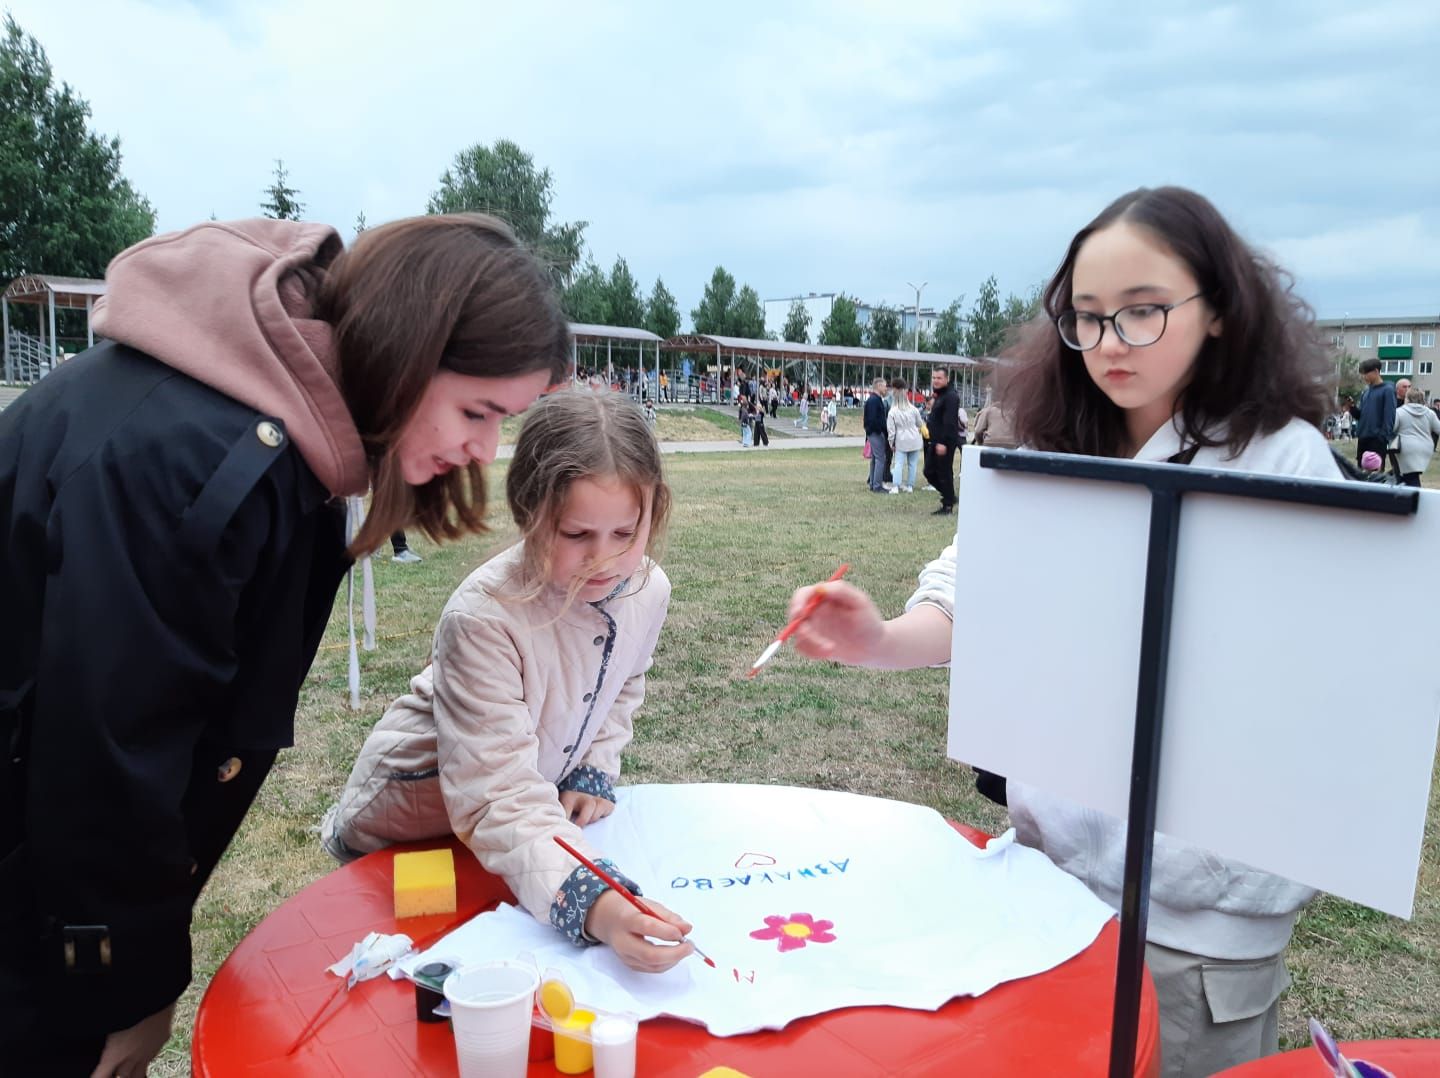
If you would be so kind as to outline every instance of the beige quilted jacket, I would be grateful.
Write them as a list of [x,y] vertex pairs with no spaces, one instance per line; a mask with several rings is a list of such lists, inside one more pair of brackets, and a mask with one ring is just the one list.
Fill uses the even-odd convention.
[[461,584],[444,607],[435,635],[432,664],[411,681],[411,692],[393,703],[364,744],[340,801],[325,825],[327,845],[356,855],[396,842],[457,834],[488,871],[504,878],[522,906],[545,923],[558,889],[577,865],[551,838],[558,834],[595,859],[604,853],[588,847],[559,805],[557,786],[581,768],[594,768],[614,783],[619,776],[621,751],[632,737],[632,715],[644,697],[645,678],[666,612],[671,588],[665,573],[648,559],[620,594],[596,606],[578,600],[562,611],[563,596],[553,590],[527,604],[505,599],[503,590],[520,563],[519,544],[485,563]]

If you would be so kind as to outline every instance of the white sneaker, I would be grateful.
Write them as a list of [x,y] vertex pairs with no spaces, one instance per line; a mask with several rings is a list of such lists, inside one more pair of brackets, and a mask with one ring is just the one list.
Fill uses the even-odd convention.
[[392,562],[403,564],[413,564],[420,563],[424,560],[408,548],[396,554],[391,558]]
[[898,487],[891,487],[888,492],[890,494],[900,494],[902,490]]
[[903,488],[902,488],[904,492],[909,493],[913,493],[915,488],[908,486]]

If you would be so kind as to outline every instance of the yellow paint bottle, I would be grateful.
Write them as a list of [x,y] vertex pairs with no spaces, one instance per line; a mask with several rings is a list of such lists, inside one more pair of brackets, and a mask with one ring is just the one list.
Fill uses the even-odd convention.
[[[593,1068],[593,1050],[588,1038],[590,1025],[595,1021],[594,1012],[577,1009],[571,1011],[565,1018],[554,1021],[555,1067],[561,1073],[574,1075],[586,1073]],[[581,1033],[585,1039],[566,1035],[566,1033]]]

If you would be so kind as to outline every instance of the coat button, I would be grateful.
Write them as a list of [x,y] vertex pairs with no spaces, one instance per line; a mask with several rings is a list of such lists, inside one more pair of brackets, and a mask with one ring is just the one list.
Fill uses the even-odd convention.
[[593,643],[595,646],[599,646],[603,644],[605,638],[602,636],[597,636],[593,639]]
[[259,440],[266,446],[272,448],[280,446],[284,439],[284,435],[277,425],[269,421],[262,421],[257,424],[256,433]]
[[569,745],[564,747],[563,752],[569,753],[573,751],[574,747],[573,745]]
[[583,695],[582,700],[584,702],[589,702],[592,698],[594,694],[588,692]]
[[217,780],[221,783],[227,783],[237,776],[242,768],[242,761],[237,757],[231,757],[218,767]]

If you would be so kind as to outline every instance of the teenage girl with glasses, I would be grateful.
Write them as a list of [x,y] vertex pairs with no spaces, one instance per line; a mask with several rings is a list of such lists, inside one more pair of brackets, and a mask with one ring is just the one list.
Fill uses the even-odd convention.
[[[1243,241],[1208,201],[1187,189],[1140,189],[1119,198],[1075,236],[1044,296],[1047,317],[1030,324],[1013,351],[1014,373],[1004,393],[1021,444],[1034,449],[1283,475],[1342,478],[1319,428],[1328,406],[1327,365],[1308,307],[1292,294],[1285,274]],[[1277,1050],[1278,997],[1289,982],[1282,957],[1298,913],[1315,892],[1157,833],[1146,958],[1159,996],[1165,1078],[1206,1075]],[[886,621],[863,591],[844,583],[826,584],[826,600],[794,635],[798,650],[810,657],[875,668],[906,668],[944,664],[951,654],[956,548],[954,542],[924,570],[903,614]],[[1010,816],[1022,842],[1040,849],[1118,909],[1122,887],[1126,823],[1014,781],[1007,787]],[[807,602],[811,586],[792,597],[792,616]]]

